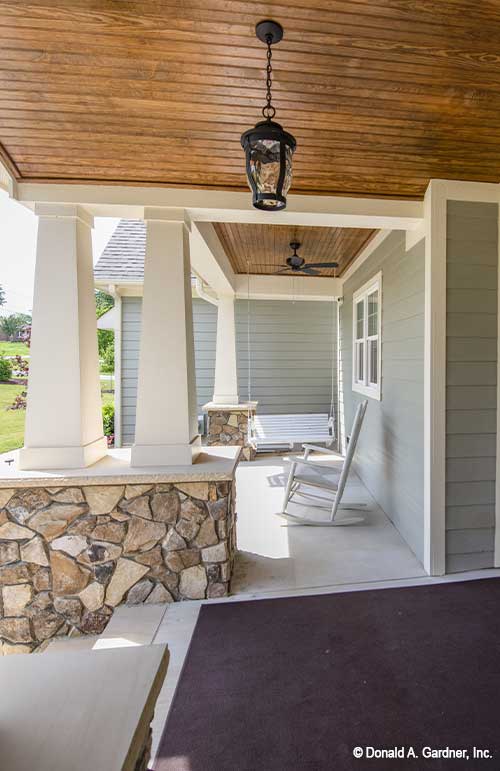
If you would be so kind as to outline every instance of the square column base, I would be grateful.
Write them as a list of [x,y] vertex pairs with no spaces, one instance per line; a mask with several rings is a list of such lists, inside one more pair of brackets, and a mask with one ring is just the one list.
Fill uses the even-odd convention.
[[219,445],[232,446],[242,446],[242,458],[248,461],[254,459],[256,454],[255,447],[248,442],[248,419],[254,418],[258,402],[224,404],[219,402],[209,402],[202,407],[208,413],[207,442],[209,446]]
[[52,447],[24,447],[19,450],[18,461],[19,469],[26,470],[63,469],[84,468],[92,465],[102,458],[107,454],[107,438],[103,436],[98,439],[84,446]]
[[162,466],[183,466],[193,464],[201,451],[201,438],[198,434],[189,444],[170,444],[152,445],[134,444],[131,450],[131,457],[130,466],[135,467]]

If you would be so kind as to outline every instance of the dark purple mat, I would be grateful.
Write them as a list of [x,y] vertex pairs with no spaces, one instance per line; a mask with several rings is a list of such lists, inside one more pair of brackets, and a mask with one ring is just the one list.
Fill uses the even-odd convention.
[[[389,771],[432,769],[500,769],[500,580],[490,579],[448,584],[203,606],[161,743],[156,771],[295,771],[299,769],[383,769]],[[419,759],[355,759],[352,751],[357,746],[378,748],[413,747]],[[423,747],[467,749],[471,759],[423,759]],[[473,747],[491,750],[493,760],[473,758]]]

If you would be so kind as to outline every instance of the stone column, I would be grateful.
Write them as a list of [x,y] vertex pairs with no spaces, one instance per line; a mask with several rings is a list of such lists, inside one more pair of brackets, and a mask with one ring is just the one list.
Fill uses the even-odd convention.
[[20,469],[77,468],[91,465],[107,453],[107,445],[103,434],[97,341],[97,327],[93,275],[91,231],[93,219],[82,207],[74,205],[36,204],[35,213],[39,214],[27,409],[24,447],[20,450],[19,463]]
[[234,296],[224,295],[219,295],[218,305],[215,372],[213,403],[222,405],[239,403],[238,392],[236,356],[236,346],[234,300]]
[[201,448],[197,419],[189,241],[189,230],[182,210],[145,209],[147,228],[144,287],[137,398],[136,433],[131,455],[131,465],[140,467],[191,464]]

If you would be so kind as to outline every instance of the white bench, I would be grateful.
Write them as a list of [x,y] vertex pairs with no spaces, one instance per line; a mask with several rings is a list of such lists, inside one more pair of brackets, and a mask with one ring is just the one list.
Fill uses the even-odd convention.
[[331,427],[331,419],[327,413],[308,413],[304,414],[257,414],[253,419],[251,435],[252,444],[256,447],[257,452],[262,452],[274,449],[293,449],[294,445],[306,442],[316,442],[332,444],[334,437]]

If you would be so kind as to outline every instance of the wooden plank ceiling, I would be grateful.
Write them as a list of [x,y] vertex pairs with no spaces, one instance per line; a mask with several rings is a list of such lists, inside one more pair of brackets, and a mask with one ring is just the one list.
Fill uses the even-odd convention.
[[265,50],[253,35],[255,22],[270,15],[283,23],[286,37],[274,51],[274,89],[277,119],[298,138],[292,192],[421,198],[431,177],[496,182],[500,181],[500,0],[413,0],[285,0],[271,3],[242,0],[148,0],[121,2],[114,0],[8,0],[0,4],[0,154],[19,179],[167,185],[247,190],[239,135],[259,119],[264,93]]
[[235,272],[242,274],[248,273],[270,275],[286,265],[286,258],[293,252],[289,245],[291,241],[298,241],[301,245],[297,253],[308,262],[335,261],[339,263],[338,269],[321,269],[319,272],[322,277],[341,276],[351,262],[378,231],[366,229],[317,227],[298,227],[282,225],[245,224],[237,223],[214,223],[216,232]]

